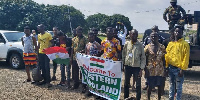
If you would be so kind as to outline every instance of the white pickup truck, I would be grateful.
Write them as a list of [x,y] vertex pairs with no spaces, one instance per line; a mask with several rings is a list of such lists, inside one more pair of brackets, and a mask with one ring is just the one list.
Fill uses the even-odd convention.
[[21,40],[21,38],[24,34],[23,32],[13,31],[0,30],[0,60],[6,60],[6,62],[10,64],[11,67],[15,69],[22,68],[24,67],[23,56],[23,48]]

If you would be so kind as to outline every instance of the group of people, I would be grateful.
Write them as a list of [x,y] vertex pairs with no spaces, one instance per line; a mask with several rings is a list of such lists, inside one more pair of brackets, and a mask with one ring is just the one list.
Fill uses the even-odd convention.
[[[121,40],[118,36],[119,30],[115,28],[109,27],[106,28],[106,38],[103,40],[97,37],[98,31],[95,27],[89,32],[87,39],[83,34],[83,28],[79,26],[72,32],[74,36],[72,39],[68,37],[61,31],[57,27],[53,27],[54,36],[52,38],[51,34],[45,31],[45,26],[41,24],[37,26],[39,34],[38,35],[38,43],[36,42],[36,38],[32,35],[28,26],[24,27],[24,31],[25,35],[21,38],[24,49],[24,61],[28,78],[24,82],[31,82],[29,67],[36,65],[38,60],[40,67],[42,71],[42,75],[44,79],[42,82],[37,82],[38,85],[46,84],[48,88],[53,86],[49,82],[56,80],[56,74],[57,64],[53,61],[53,75],[51,79],[50,72],[50,61],[47,55],[42,51],[45,49],[53,46],[57,46],[65,48],[68,52],[70,56],[70,64],[68,65],[60,64],[61,74],[61,82],[57,85],[63,86],[67,86],[68,88],[75,89],[79,88],[81,76],[79,71],[79,67],[76,60],[76,53],[82,53],[93,56],[101,57],[115,61],[122,61],[123,63],[122,69],[125,75],[124,88],[124,99],[129,98],[130,79],[132,74],[136,83],[136,96],[137,100],[141,100],[141,79],[143,71],[145,72],[146,83],[147,87],[147,92],[148,100],[150,100],[151,91],[157,86],[158,88],[158,99],[160,100],[162,95],[164,94],[164,90],[165,78],[168,73],[170,82],[169,99],[174,100],[175,93],[177,100],[181,100],[182,89],[182,85],[184,80],[184,70],[188,69],[189,57],[189,44],[183,40],[182,36],[183,34],[183,29],[179,27],[175,28],[170,31],[171,35],[170,39],[163,40],[163,44],[159,42],[159,33],[157,25],[152,28],[152,32],[149,36],[148,44],[144,46],[141,42],[138,41],[138,31],[135,29],[129,31],[129,37],[123,45]],[[88,90],[87,85],[82,84],[82,93],[86,93],[86,96],[90,96],[92,95]],[[70,86],[70,81],[73,80],[73,84],[74,85]],[[72,80],[71,77],[71,65],[72,67]],[[65,73],[67,69],[67,80]],[[176,89],[174,88],[176,83]]]

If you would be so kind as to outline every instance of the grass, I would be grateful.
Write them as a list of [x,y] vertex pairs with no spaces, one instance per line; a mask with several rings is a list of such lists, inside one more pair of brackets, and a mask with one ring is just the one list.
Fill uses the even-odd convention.
[[104,40],[106,37],[107,36],[97,36],[102,40]]
[[143,34],[138,34],[138,38],[141,39],[143,38]]

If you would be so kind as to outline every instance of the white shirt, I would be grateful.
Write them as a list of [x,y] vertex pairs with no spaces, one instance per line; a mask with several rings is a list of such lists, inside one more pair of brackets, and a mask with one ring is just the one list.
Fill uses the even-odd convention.
[[124,33],[120,31],[118,33],[118,37],[121,38],[122,42],[122,45],[124,45],[126,41],[125,37],[126,39],[127,29],[124,25]]

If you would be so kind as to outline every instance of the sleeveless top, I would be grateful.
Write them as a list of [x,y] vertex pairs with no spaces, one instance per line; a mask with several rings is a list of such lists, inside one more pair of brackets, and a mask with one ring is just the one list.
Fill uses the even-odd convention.
[[34,53],[34,48],[33,44],[32,35],[31,35],[27,37],[26,36],[26,35],[23,36],[24,48],[24,53]]

